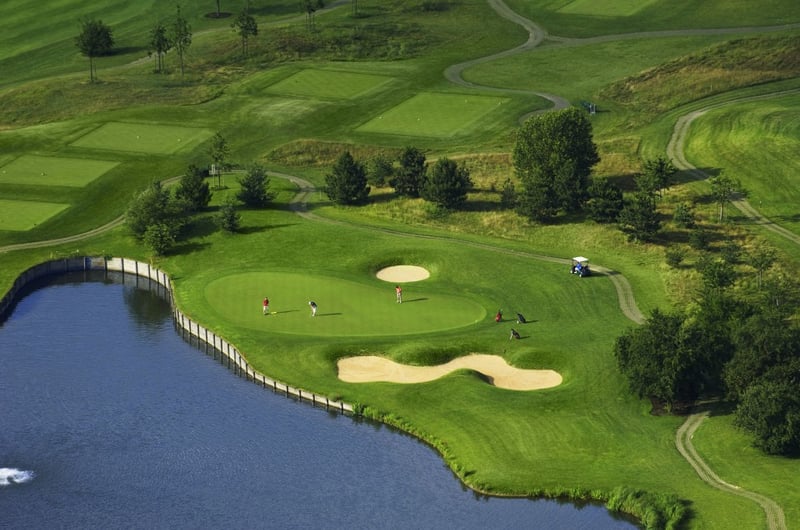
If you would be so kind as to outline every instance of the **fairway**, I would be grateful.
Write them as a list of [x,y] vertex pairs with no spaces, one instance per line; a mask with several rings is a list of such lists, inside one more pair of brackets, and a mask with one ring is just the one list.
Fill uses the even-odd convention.
[[314,97],[324,99],[350,99],[365,93],[391,81],[390,77],[376,75],[324,70],[306,69],[268,87],[267,92],[285,95]]
[[32,185],[83,187],[119,164],[118,162],[98,160],[56,157],[48,157],[32,155],[23,155],[0,169],[0,183],[7,183]]
[[469,128],[498,107],[507,102],[507,98],[458,94],[422,93],[407,100],[357,128],[361,132],[432,137],[448,137],[467,132]]
[[213,135],[212,131],[202,128],[186,127],[180,126],[123,122],[109,122],[92,131],[73,142],[71,146],[87,148],[166,155],[188,150],[195,147]]
[[32,201],[28,201],[8,200],[0,199],[0,230],[15,231],[25,231],[45,222],[50,218],[69,207],[69,204],[52,203]]
[[[383,284],[354,282],[330,277],[281,272],[254,272],[225,276],[207,284],[204,296],[221,318],[237,325],[265,331],[322,336],[375,336],[426,333],[468,326],[484,319],[486,312],[482,306],[467,298],[430,292],[420,283],[407,287],[402,305],[395,302],[394,287]],[[270,298],[272,315],[263,316],[261,302],[265,296]],[[316,317],[312,317],[308,305],[311,299],[320,306]]]

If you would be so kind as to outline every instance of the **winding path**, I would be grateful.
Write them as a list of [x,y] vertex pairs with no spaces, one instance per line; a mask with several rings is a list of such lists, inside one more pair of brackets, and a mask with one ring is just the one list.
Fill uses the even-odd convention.
[[[790,24],[778,26],[698,30],[684,30],[645,32],[577,39],[551,36],[541,27],[511,10],[502,0],[488,0],[489,5],[502,17],[519,25],[528,31],[529,36],[526,42],[512,49],[453,65],[444,70],[444,75],[450,82],[467,88],[498,92],[535,95],[549,100],[553,104],[552,111],[570,106],[569,101],[561,96],[529,90],[520,90],[474,84],[463,79],[462,72],[469,67],[533,50],[546,38],[568,46],[583,45],[627,39],[772,31],[799,28],[800,24]],[[721,479],[702,459],[691,442],[692,437],[709,412],[701,412],[690,415],[677,432],[675,442],[678,451],[689,463],[703,481],[715,488],[750,500],[760,505],[766,514],[768,527],[772,530],[784,530],[786,526],[783,511],[777,503],[762,495],[744,490]],[[310,198],[317,190],[311,182],[293,175],[271,172],[275,176],[291,181],[298,187],[298,192],[290,203],[290,208],[298,215],[311,221],[345,225],[364,230],[377,231],[401,237],[448,241],[501,253],[567,265],[570,260],[550,256],[498,247],[493,245],[463,240],[456,237],[414,234],[397,230],[366,226],[322,217],[308,211],[307,206]],[[677,167],[687,172],[697,179],[704,179],[709,176],[686,161],[683,148],[692,122],[710,110],[730,104],[769,98],[800,91],[795,90],[742,98],[714,105],[686,114],[678,119],[667,147],[667,156],[674,160]],[[637,323],[644,323],[644,317],[637,307],[632,289],[626,278],[618,272],[595,265],[596,272],[609,278],[616,290],[620,309],[626,317]],[[0,253],[51,246],[80,241],[99,235],[121,225],[124,221],[123,215],[106,224],[81,234],[50,240],[31,242],[0,247]],[[800,236],[779,226],[760,214],[743,198],[733,203],[741,212],[755,222],[795,243],[800,245]],[[345,4],[340,0],[331,7]],[[164,182],[171,182],[180,177],[176,177]]]

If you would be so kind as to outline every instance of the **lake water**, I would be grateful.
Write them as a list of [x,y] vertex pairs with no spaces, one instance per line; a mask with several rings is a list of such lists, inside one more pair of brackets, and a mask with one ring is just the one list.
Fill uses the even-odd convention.
[[632,529],[632,523],[614,517],[601,507],[543,500],[505,499],[480,496],[463,487],[433,450],[411,437],[382,426],[333,413],[271,393],[239,377],[186,342],[175,332],[167,303],[146,288],[150,282],[94,273],[53,277],[29,290],[0,327],[0,527],[7,528],[348,528],[477,528]]

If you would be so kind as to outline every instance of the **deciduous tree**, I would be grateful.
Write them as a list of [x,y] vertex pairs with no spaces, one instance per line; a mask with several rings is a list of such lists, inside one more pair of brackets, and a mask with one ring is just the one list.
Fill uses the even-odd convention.
[[731,202],[736,195],[743,195],[746,193],[739,180],[723,174],[714,177],[709,180],[711,187],[711,195],[718,207],[718,221],[723,221],[725,217],[725,208],[728,203]]
[[224,136],[223,136],[218,131],[211,139],[208,152],[214,166],[213,171],[216,174],[218,182],[217,186],[221,188],[221,176],[222,172],[229,168],[227,161],[230,151],[228,143]]
[[600,160],[592,136],[592,128],[587,113],[574,107],[565,110],[538,115],[528,119],[518,132],[513,152],[514,167],[523,187],[518,196],[518,209],[521,214],[533,219],[545,221],[558,211],[574,211],[580,208],[586,197],[589,177],[592,167]]
[[86,19],[81,22],[81,31],[74,41],[81,54],[89,58],[90,66],[90,82],[94,82],[96,78],[96,71],[94,61],[95,58],[107,54],[112,50],[114,43],[113,33],[110,27],[104,24],[102,21],[94,19]]
[[237,17],[232,24],[232,27],[236,30],[240,37],[242,45],[242,53],[244,57],[247,57],[249,48],[249,39],[258,35],[258,26],[254,17],[250,15],[249,11],[246,7]]
[[184,73],[184,58],[186,53],[192,42],[192,34],[191,27],[186,19],[182,16],[179,4],[177,7],[177,13],[172,26],[171,41],[178,52],[181,76],[183,77]]
[[172,47],[172,43],[167,33],[167,29],[163,24],[158,22],[151,31],[149,46],[149,54],[155,54],[156,64],[155,72],[160,73],[164,70],[164,56]]

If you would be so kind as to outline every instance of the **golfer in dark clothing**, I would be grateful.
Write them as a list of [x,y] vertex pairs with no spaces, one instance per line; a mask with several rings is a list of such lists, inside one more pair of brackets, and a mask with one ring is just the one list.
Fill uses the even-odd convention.
[[510,340],[518,339],[521,339],[521,337],[519,333],[515,330],[513,328],[511,329]]
[[317,304],[313,301],[309,301],[309,305],[311,309],[311,317],[316,316],[317,310]]
[[525,318],[521,313],[517,313],[517,323],[520,324],[524,324],[527,322]]

